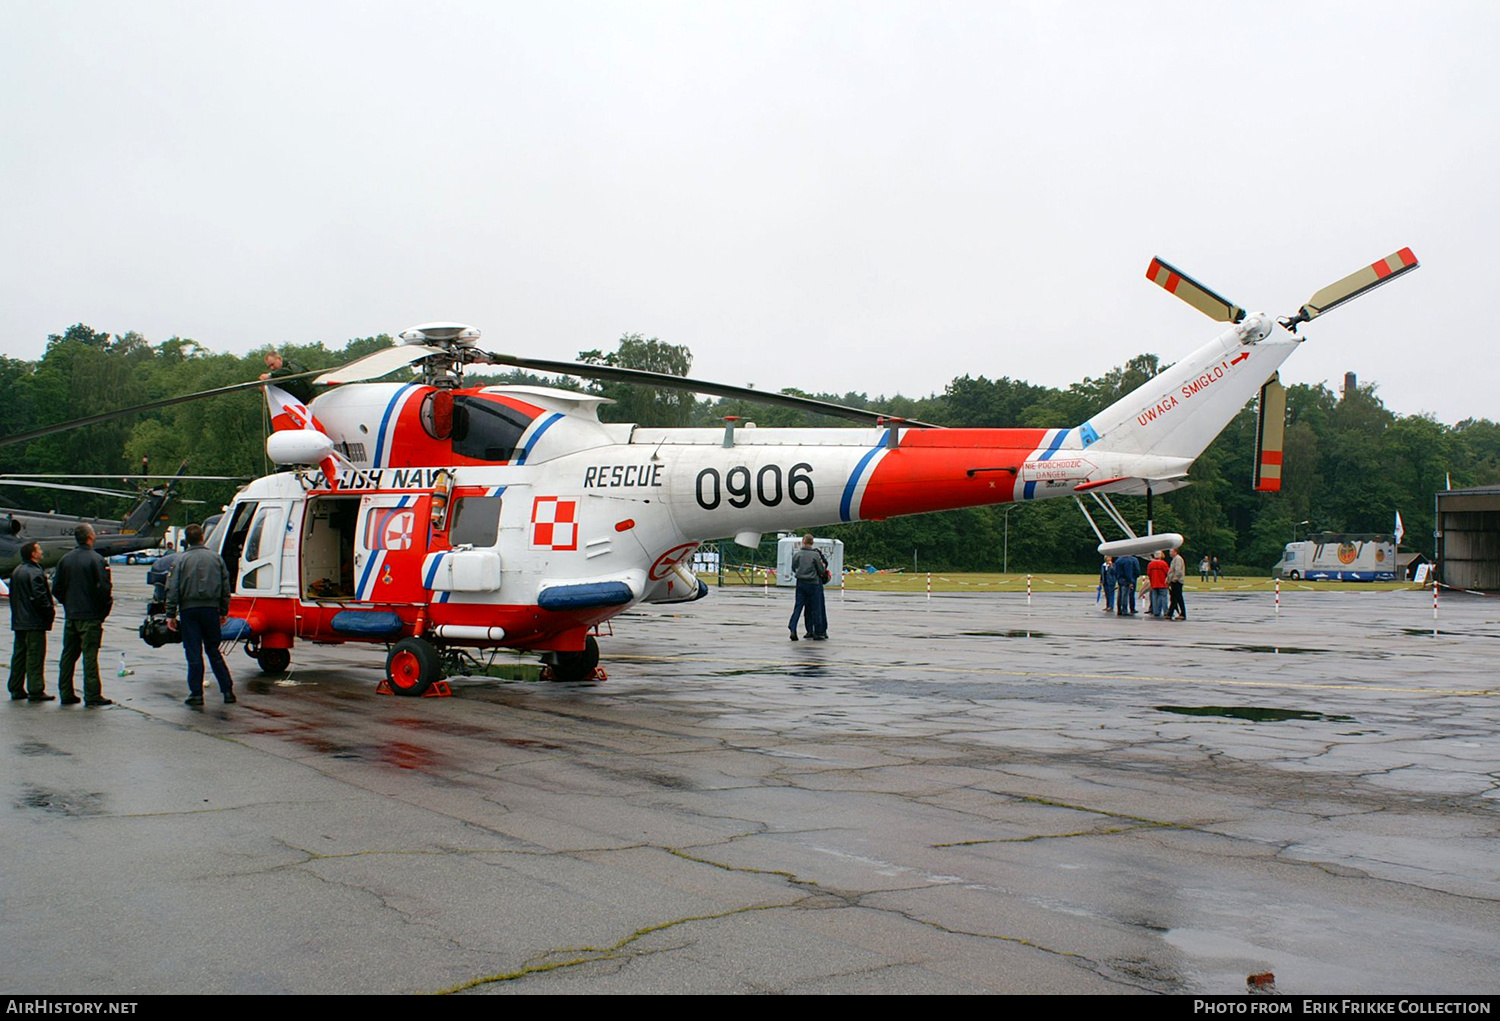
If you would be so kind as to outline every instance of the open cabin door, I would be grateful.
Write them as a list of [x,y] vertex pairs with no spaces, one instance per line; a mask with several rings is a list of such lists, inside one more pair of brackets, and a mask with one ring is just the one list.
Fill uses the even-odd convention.
[[295,539],[287,541],[295,530],[295,522],[290,522],[291,500],[264,500],[237,505],[224,550],[224,557],[230,570],[235,594],[250,596],[276,596],[281,594],[283,549],[296,549]]

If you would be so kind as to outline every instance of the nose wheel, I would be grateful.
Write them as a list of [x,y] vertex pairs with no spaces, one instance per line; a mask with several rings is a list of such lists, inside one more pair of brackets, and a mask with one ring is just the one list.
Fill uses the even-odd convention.
[[278,675],[284,673],[290,664],[290,651],[285,648],[270,648],[262,645],[259,636],[254,636],[246,644],[244,652],[257,662],[261,673],[268,675]]

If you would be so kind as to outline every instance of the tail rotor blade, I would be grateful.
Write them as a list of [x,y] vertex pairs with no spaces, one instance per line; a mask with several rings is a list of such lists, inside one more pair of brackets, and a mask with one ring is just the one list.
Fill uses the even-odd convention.
[[1246,310],[1213,291],[1159,258],[1154,257],[1146,273],[1147,278],[1215,321],[1230,323],[1239,323],[1246,317]]
[[1297,324],[1309,321],[1410,271],[1418,268],[1420,264],[1410,248],[1402,249],[1316,292],[1295,316],[1280,320],[1282,326],[1295,333]]

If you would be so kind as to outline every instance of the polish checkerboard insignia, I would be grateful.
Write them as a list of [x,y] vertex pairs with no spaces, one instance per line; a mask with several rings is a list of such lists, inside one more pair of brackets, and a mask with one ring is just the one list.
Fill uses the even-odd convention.
[[540,496],[535,498],[531,518],[531,548],[559,551],[572,551],[578,549],[578,525],[577,518],[578,500],[552,496]]

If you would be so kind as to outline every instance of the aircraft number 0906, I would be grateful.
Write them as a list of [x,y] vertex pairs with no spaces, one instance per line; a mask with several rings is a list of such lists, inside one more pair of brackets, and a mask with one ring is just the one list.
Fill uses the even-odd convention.
[[784,487],[782,467],[775,464],[763,465],[753,476],[748,466],[738,466],[728,469],[722,476],[717,468],[705,468],[697,474],[695,492],[697,503],[706,510],[716,509],[727,496],[727,503],[734,508],[746,508],[753,499],[766,506],[778,506],[785,496],[800,507],[810,504],[814,497],[814,485],[811,476],[812,464],[799,461],[786,474]]

